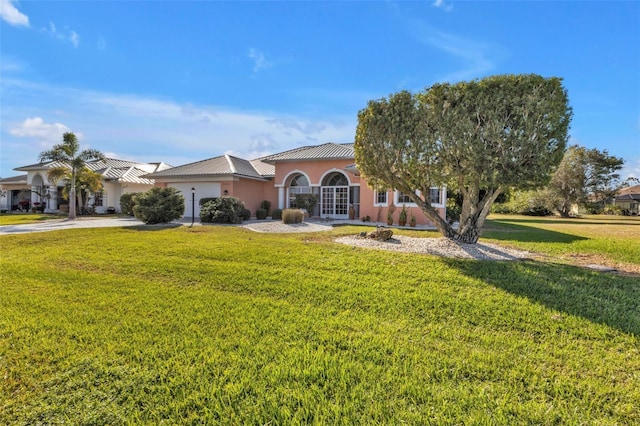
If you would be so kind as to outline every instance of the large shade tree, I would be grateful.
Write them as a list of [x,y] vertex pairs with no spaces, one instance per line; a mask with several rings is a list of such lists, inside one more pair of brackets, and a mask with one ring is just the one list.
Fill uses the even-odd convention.
[[80,151],[80,145],[74,133],[70,132],[63,133],[63,143],[54,145],[52,149],[41,152],[39,158],[40,162],[49,161],[59,162],[61,167],[66,167],[70,171],[69,208],[69,213],[68,218],[71,220],[76,218],[76,177],[78,173],[85,169],[87,162],[95,160],[104,160],[104,156],[99,150],[93,149],[87,149]]
[[[506,188],[531,189],[545,185],[554,169],[560,162],[566,147],[572,111],[568,103],[568,97],[560,78],[546,78],[536,75],[501,75],[468,82],[436,84],[415,95],[403,90],[386,98],[371,101],[359,113],[355,141],[356,166],[372,187],[400,190],[411,198],[444,236],[464,243],[475,243],[493,202]],[[445,185],[462,194],[462,209],[457,229],[444,220],[430,202],[430,188]]]

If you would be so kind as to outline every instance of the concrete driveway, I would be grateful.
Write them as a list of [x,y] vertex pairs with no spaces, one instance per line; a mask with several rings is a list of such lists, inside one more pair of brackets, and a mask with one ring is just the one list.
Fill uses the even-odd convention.
[[0,235],[16,234],[38,232],[43,232],[70,229],[105,227],[124,227],[142,225],[142,222],[134,218],[116,218],[110,217],[108,218],[79,218],[75,220],[59,219],[46,220],[35,223],[14,225],[0,226]]

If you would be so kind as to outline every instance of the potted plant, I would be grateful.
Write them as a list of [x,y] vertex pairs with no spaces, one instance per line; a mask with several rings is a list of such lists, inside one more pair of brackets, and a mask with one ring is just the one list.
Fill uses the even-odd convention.
[[393,204],[388,207],[387,216],[387,225],[389,226],[393,225],[393,215],[395,211],[395,207]]
[[416,218],[411,210],[410,223],[411,228],[416,226]]
[[405,226],[407,222],[407,214],[408,212],[404,204],[403,204],[401,212],[400,210],[399,221],[399,225],[401,226]]

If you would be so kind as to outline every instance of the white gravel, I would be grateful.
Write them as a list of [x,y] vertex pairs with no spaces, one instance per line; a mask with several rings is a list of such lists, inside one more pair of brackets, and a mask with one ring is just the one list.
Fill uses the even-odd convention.
[[417,253],[434,255],[453,258],[457,258],[483,260],[516,260],[529,259],[532,253],[511,249],[488,243],[484,243],[468,244],[458,243],[446,238],[418,238],[403,236],[395,236],[387,241],[383,242],[356,236],[348,236],[336,239],[336,242],[356,247],[360,247],[403,252]]
[[285,224],[280,221],[270,221],[266,222],[263,221],[259,222],[252,222],[241,226],[256,232],[271,233],[287,233],[310,232],[317,232],[332,230],[332,225],[326,225],[310,222],[306,222],[294,224]]
[[[382,242],[371,239],[363,238],[355,235],[337,238],[336,242],[356,247],[435,255],[445,257],[484,260],[519,260],[531,258],[531,253],[503,247],[488,243],[466,244],[458,243],[445,238],[418,238],[395,235],[390,241]],[[306,222],[298,224],[284,224],[278,220],[268,222],[253,222],[242,226],[248,229],[258,232],[289,233],[302,232],[318,232],[331,230],[333,226],[310,222]]]

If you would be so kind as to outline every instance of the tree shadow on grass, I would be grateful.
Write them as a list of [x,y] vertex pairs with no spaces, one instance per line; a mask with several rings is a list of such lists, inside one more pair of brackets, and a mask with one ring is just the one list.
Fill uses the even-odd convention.
[[159,231],[176,228],[183,226],[182,224],[176,223],[163,223],[161,224],[143,224],[126,227],[126,229],[137,231],[144,231],[148,232],[151,231]]
[[482,233],[482,237],[499,240],[530,242],[570,243],[582,240],[587,240],[588,238],[584,237],[555,231],[547,230],[536,227],[503,222],[495,220],[487,221]]
[[518,223],[527,224],[527,223],[534,224],[559,224],[568,226],[577,225],[622,226],[640,226],[640,220],[637,221],[629,220],[603,219],[602,221],[596,221],[585,219],[576,218],[558,219],[512,218],[506,219],[491,219],[486,221],[489,222],[500,223],[501,225]]
[[595,323],[604,324],[635,336],[640,336],[640,282],[637,278],[608,273],[593,272],[572,266],[531,261],[482,262],[470,260],[446,259],[446,263],[470,277],[481,280],[485,283],[523,297],[552,309],[584,318]]

